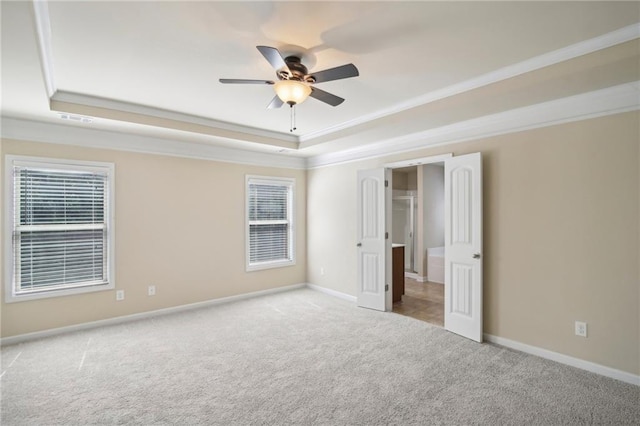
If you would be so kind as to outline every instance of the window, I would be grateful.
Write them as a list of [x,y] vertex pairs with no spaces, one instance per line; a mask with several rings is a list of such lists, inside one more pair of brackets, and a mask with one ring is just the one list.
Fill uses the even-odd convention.
[[246,201],[247,217],[247,271],[285,266],[295,264],[293,197],[295,183],[294,179],[247,176],[246,181],[247,203]]
[[7,206],[12,206],[6,217],[5,244],[7,280],[6,301],[10,302],[114,288],[113,261],[114,248],[113,239],[114,232],[111,214],[113,207],[113,164],[82,162],[28,157],[6,156],[6,181]]

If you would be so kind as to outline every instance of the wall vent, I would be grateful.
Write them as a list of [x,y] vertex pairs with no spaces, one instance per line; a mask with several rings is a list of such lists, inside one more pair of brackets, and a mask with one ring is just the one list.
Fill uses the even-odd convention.
[[61,119],[66,120],[74,121],[84,123],[91,123],[93,122],[93,118],[84,116],[76,115],[65,113],[60,113],[59,115]]

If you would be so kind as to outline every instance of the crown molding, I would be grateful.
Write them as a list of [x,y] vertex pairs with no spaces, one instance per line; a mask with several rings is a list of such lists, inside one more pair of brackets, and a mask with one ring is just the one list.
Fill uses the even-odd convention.
[[[635,39],[640,38],[640,22],[588,40],[583,41],[497,70],[423,95],[382,110],[318,131],[297,136],[239,125],[211,119],[112,100],[65,92],[58,92],[56,87],[51,42],[51,32],[50,17],[46,0],[33,0],[33,8],[42,70],[46,88],[52,104],[91,108],[106,111],[121,112],[133,114],[129,118],[144,116],[169,121],[170,128],[180,127],[177,123],[184,123],[183,130],[234,139],[238,139],[270,144],[276,146],[285,146],[290,149],[302,149],[311,145],[313,140],[339,131],[455,95],[587,54]],[[81,110],[67,111],[84,114]],[[121,113],[119,119],[125,119]]]
[[[94,113],[102,111],[103,115],[94,114],[106,118],[113,118],[109,111],[119,114],[117,119],[132,122],[139,122],[141,116],[164,120],[155,124],[157,125],[199,133],[233,139],[285,147],[289,149],[297,149],[299,141],[298,136],[240,125],[193,115],[144,106],[126,102],[69,92],[59,91],[56,84],[53,55],[50,16],[47,0],[33,0],[32,4],[42,72],[51,109],[57,111],[56,107],[68,107],[69,111],[60,108],[60,112],[67,112],[85,114],[88,107]],[[132,114],[127,117],[123,116],[122,112]]]
[[606,34],[553,51],[532,58],[485,74],[417,97],[376,112],[315,132],[304,134],[299,137],[300,149],[313,145],[308,142],[321,137],[355,126],[369,122],[413,108],[469,91],[536,70],[572,59],[629,41],[640,38],[640,22]]
[[275,154],[257,152],[190,142],[165,139],[96,129],[73,125],[67,125],[3,116],[1,122],[1,134],[2,138],[105,149],[173,156],[259,166],[295,169],[306,169],[306,162],[304,158]]
[[50,98],[51,111],[70,112],[91,116],[124,121],[141,124],[150,124],[156,126],[220,137],[227,139],[252,142],[295,149],[299,148],[297,136],[272,131],[234,124],[218,120],[121,101],[76,93],[61,91],[56,91]]
[[32,1],[36,32],[40,57],[40,62],[48,98],[52,97],[56,90],[53,61],[51,35],[51,29],[49,16],[48,1],[35,0]]
[[640,80],[609,88],[503,112],[377,142],[356,148],[305,158],[235,149],[191,142],[172,140],[82,127],[82,125],[67,125],[10,117],[2,117],[1,134],[3,138],[153,154],[271,167],[298,169],[311,169],[418,150],[430,147],[453,144],[478,139],[631,111],[640,110]]
[[311,157],[307,159],[307,168],[309,169],[380,157],[432,147],[451,144],[532,129],[636,110],[640,109],[640,82],[636,81],[604,89],[489,115],[398,137],[354,148]]

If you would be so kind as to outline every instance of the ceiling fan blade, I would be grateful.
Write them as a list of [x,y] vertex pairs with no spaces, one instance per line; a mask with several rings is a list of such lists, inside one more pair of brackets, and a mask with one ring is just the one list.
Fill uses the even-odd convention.
[[341,66],[313,73],[311,75],[315,80],[316,83],[318,83],[347,78],[359,76],[359,72],[355,65],[351,64],[347,64]]
[[275,48],[267,46],[256,46],[259,51],[272,66],[274,69],[278,70],[285,69],[290,72],[290,71],[284,59],[279,51]]
[[272,100],[267,107],[269,109],[275,109],[279,108],[284,104],[282,100],[276,95]]
[[219,79],[219,82],[225,84],[262,84],[273,85],[274,83],[273,81],[265,80],[261,80],[239,79]]
[[344,99],[332,94],[322,90],[312,87],[312,90],[309,96],[326,103],[334,107],[340,105],[344,100]]

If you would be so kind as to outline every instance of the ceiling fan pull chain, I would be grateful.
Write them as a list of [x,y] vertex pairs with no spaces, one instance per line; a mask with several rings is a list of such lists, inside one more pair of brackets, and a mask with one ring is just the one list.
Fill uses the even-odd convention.
[[297,129],[296,126],[296,122],[295,107],[294,109],[295,104],[290,104],[290,132],[292,132]]

